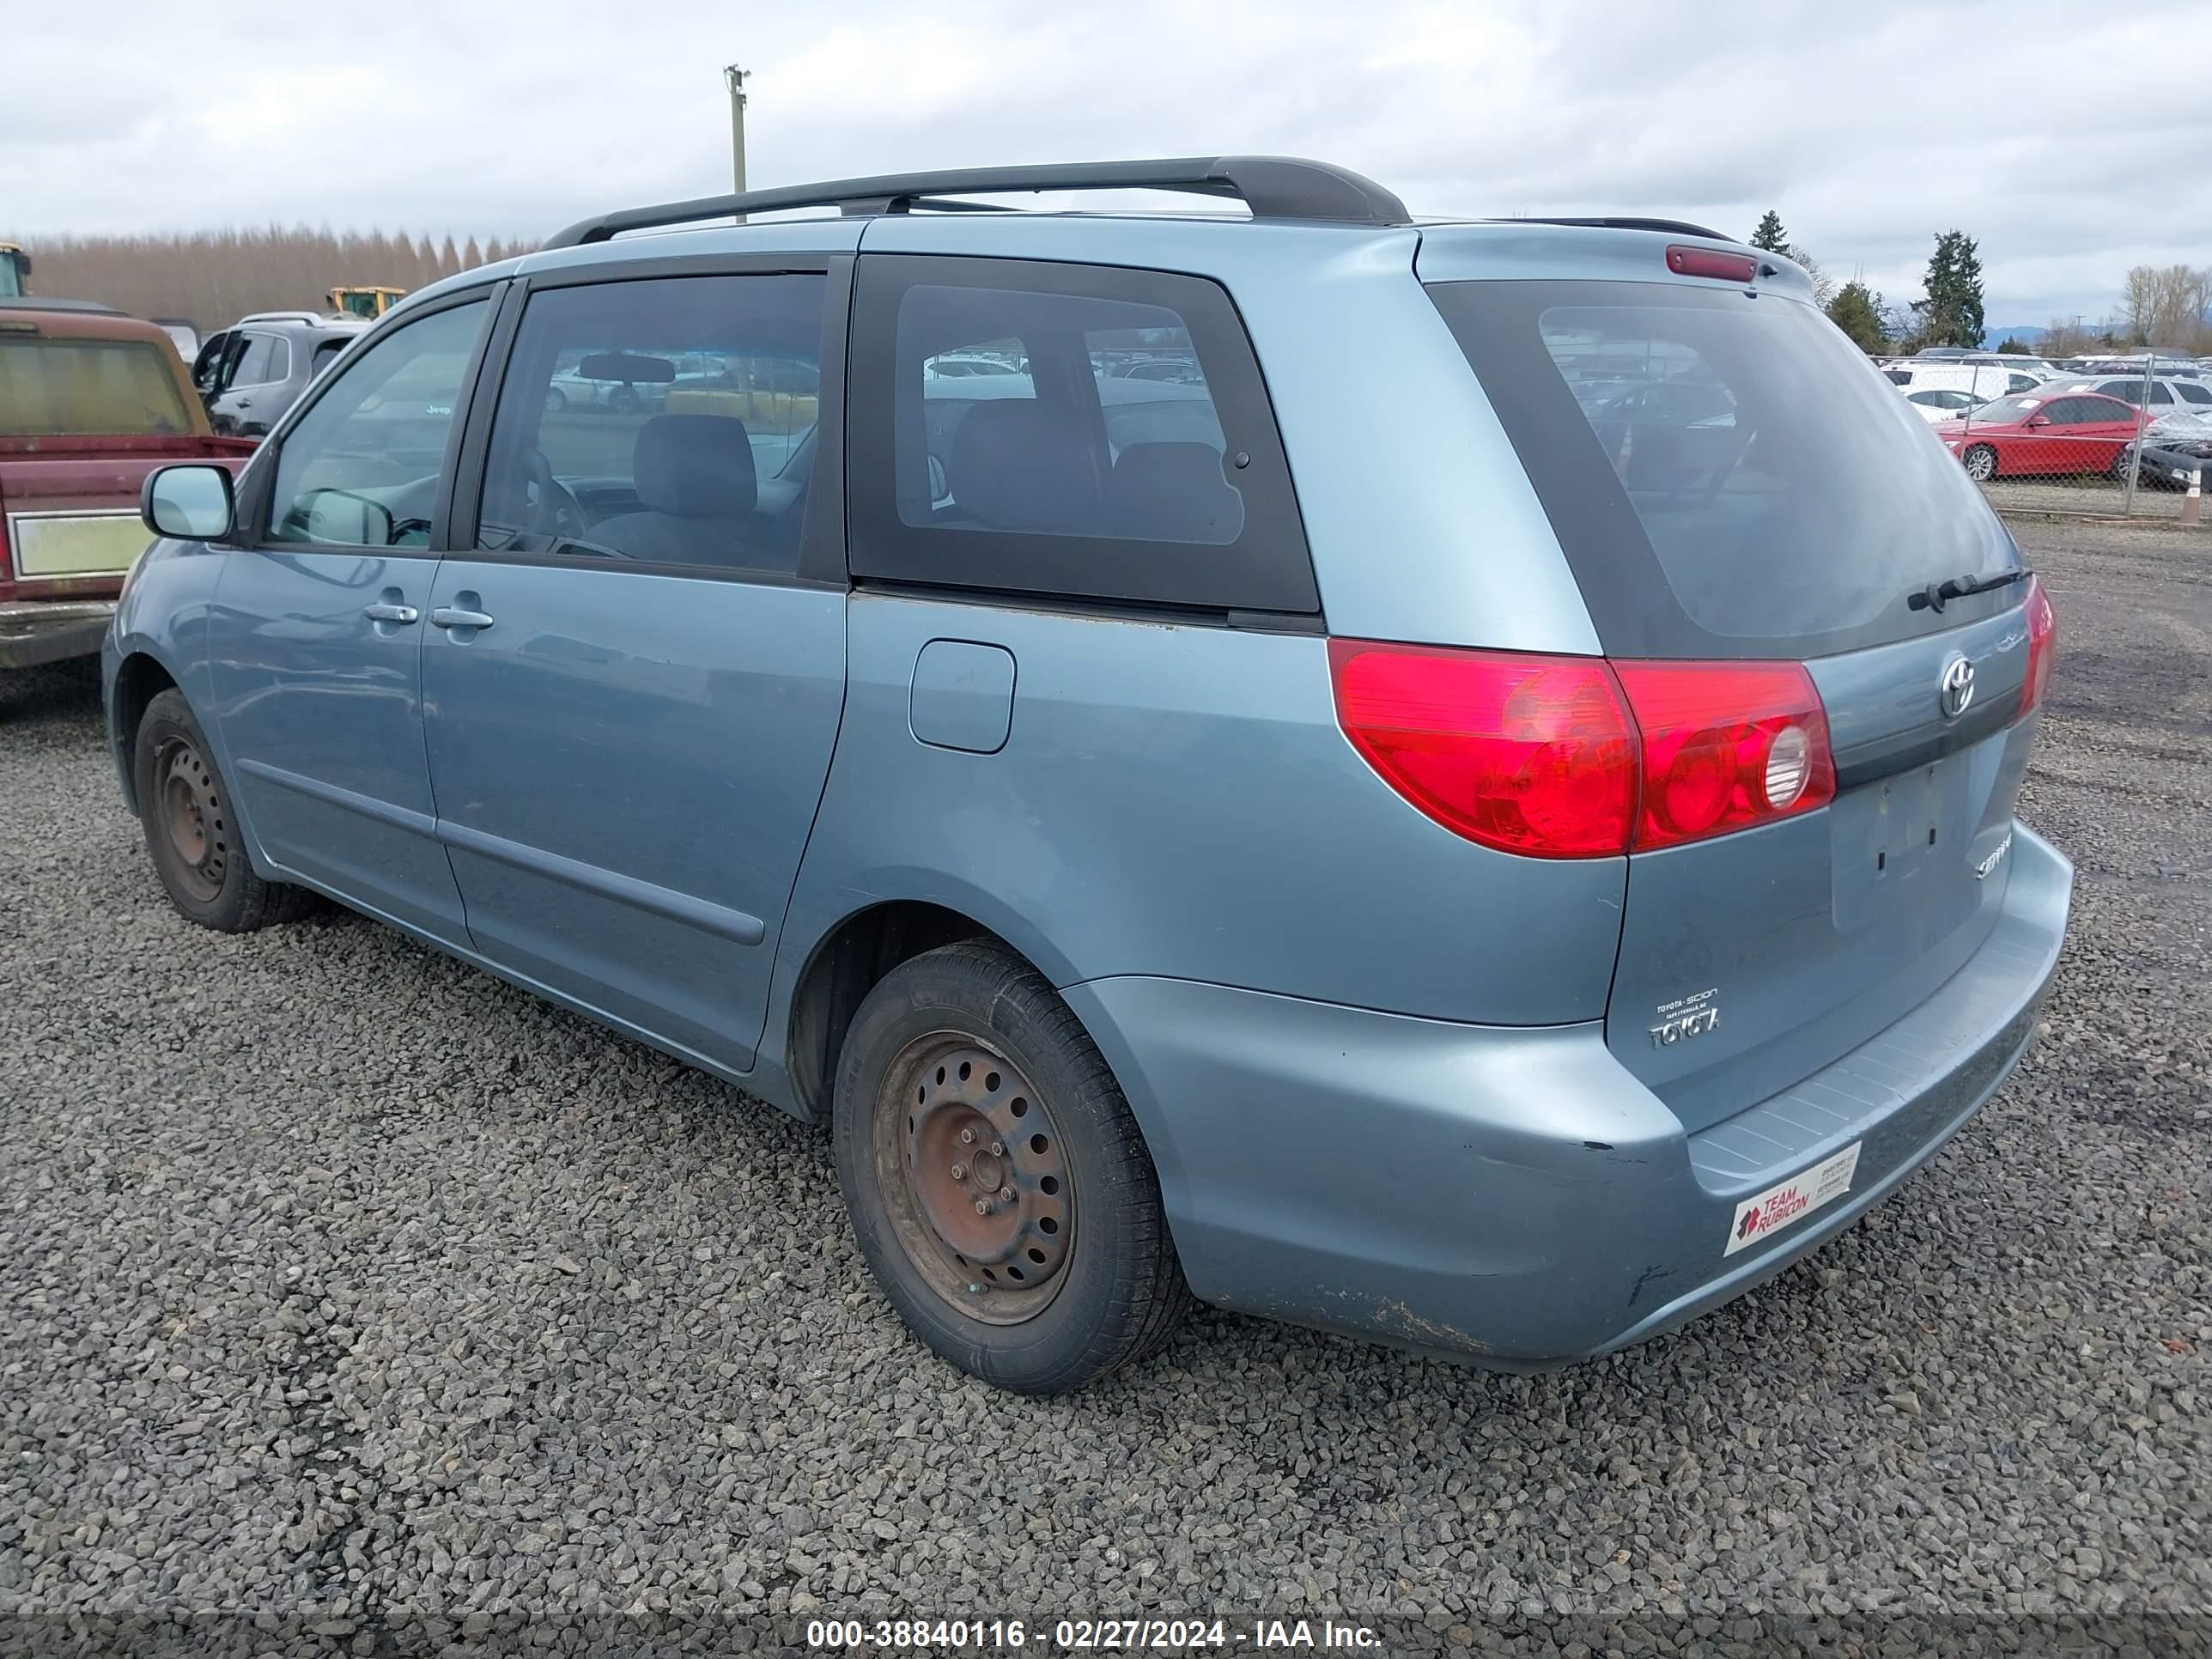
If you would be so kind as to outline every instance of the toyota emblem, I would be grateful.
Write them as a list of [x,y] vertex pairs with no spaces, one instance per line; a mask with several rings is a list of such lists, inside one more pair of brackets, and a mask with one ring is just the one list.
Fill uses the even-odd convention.
[[1972,702],[1975,688],[1975,672],[1972,661],[1961,654],[1954,658],[1946,665],[1939,682],[1939,700],[1943,716],[1948,720],[1957,720]]

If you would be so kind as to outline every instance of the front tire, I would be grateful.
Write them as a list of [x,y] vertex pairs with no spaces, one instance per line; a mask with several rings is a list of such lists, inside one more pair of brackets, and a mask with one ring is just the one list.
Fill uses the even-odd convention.
[[251,869],[228,792],[210,746],[182,692],[170,688],[150,700],[134,738],[133,779],[142,827],[155,872],[179,914],[216,932],[243,933],[297,918],[316,908],[319,896],[308,890],[263,879]]
[[832,1114],[836,1167],[860,1245],[876,1279],[908,1327],[939,1355],[969,1373],[1019,1393],[1046,1395],[1072,1391],[1149,1353],[1169,1334],[1190,1299],[1165,1224],[1156,1172],[1118,1084],[1079,1021],[1041,975],[1000,946],[975,939],[943,947],[904,962],[875,986],[857,1012],[841,1053]]
[[1978,483],[1989,482],[1996,477],[1998,467],[1996,451],[1987,444],[1977,444],[1969,447],[1962,454],[1962,464],[1968,477]]

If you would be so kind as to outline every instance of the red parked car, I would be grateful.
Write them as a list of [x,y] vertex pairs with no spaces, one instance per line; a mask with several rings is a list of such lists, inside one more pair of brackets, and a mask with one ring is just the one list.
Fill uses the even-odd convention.
[[1969,477],[1981,483],[1997,477],[2063,476],[2103,472],[2124,477],[2126,450],[2153,416],[2118,398],[2088,392],[2050,397],[2031,392],[1996,399],[1971,412],[1967,418],[1936,424],[1932,428],[1960,459]]
[[151,540],[138,515],[140,489],[149,472],[176,460],[213,460],[236,470],[254,450],[254,442],[215,436],[170,336],[161,327],[86,302],[12,298],[0,301],[0,671],[97,653],[127,572]]

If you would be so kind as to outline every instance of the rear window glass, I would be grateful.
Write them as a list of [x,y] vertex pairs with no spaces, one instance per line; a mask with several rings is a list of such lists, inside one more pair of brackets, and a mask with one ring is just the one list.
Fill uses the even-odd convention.
[[1951,627],[2019,602],[2016,591],[2001,590],[1935,611],[1909,608],[1906,597],[1936,580],[2008,569],[2019,562],[2010,538],[1954,459],[1847,338],[1814,308],[1786,299],[1661,283],[1468,282],[1431,285],[1430,291],[1484,386],[1549,515],[1608,653],[1656,657],[1803,658],[1851,650]]
[[161,349],[148,342],[0,338],[0,432],[13,435],[109,434],[141,435],[186,433],[194,429],[176,379]]

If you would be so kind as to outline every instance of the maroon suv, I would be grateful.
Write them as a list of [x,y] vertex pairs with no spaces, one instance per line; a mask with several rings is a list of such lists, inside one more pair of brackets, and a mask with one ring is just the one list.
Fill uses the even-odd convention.
[[16,299],[0,303],[0,671],[96,653],[126,574],[150,539],[137,514],[141,485],[150,471],[178,459],[218,459],[240,467],[253,443],[215,436],[171,338],[160,326],[80,302]]

